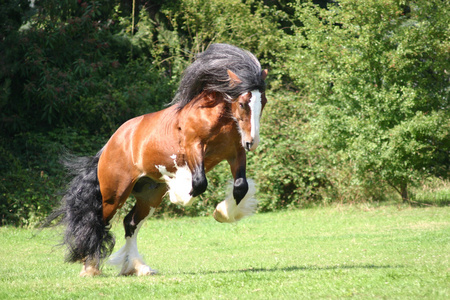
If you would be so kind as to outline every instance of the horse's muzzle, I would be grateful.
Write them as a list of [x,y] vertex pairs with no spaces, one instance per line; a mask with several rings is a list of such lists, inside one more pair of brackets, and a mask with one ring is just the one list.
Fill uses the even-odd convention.
[[252,140],[251,142],[243,142],[243,145],[246,151],[252,151],[256,149],[259,143],[259,141]]

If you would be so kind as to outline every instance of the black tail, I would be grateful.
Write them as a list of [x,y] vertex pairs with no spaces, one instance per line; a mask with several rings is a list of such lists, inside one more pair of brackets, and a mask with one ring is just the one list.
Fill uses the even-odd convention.
[[89,261],[100,262],[111,254],[115,243],[114,237],[109,231],[109,226],[103,222],[102,196],[101,194],[97,173],[98,163],[101,151],[96,156],[92,157],[73,158],[64,162],[64,164],[73,175],[75,175],[61,202],[61,206],[57,209],[48,217],[44,226],[49,224],[58,217],[62,216],[58,223],[66,225],[65,234],[63,244],[67,246],[68,250],[66,257],[66,261],[73,262],[88,260]]

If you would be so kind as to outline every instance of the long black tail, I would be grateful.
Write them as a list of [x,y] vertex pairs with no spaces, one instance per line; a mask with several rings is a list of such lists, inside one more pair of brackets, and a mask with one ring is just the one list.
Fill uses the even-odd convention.
[[66,225],[64,239],[62,244],[67,246],[68,250],[66,256],[66,261],[70,262],[85,261],[85,260],[99,262],[110,255],[113,249],[115,242],[113,235],[109,231],[109,226],[103,222],[102,198],[97,173],[98,163],[101,151],[96,156],[90,157],[73,158],[69,160],[64,161],[64,164],[73,175],[75,175],[61,202],[61,206],[52,213],[47,219],[45,223],[48,226],[52,221],[61,217],[58,223]]

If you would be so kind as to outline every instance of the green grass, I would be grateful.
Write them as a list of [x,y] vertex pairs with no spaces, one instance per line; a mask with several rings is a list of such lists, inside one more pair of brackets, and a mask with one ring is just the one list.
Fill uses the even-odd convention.
[[[35,231],[8,227],[0,228],[0,299],[7,299],[271,299],[308,299],[321,298],[336,299],[349,298],[364,299],[371,298],[394,299],[450,299],[450,207],[413,208],[392,206],[374,207],[352,207],[346,206],[262,214],[258,214],[235,225],[216,223],[212,217],[164,220],[150,219],[142,228],[138,239],[141,252],[151,267],[159,271],[159,275],[148,277],[116,277],[117,271],[109,266],[103,267],[103,276],[92,278],[78,278],[81,266],[63,263],[63,249],[53,246],[59,241],[58,230],[45,230],[33,237]],[[115,225],[117,248],[123,245],[123,232],[120,225]]]
[[424,181],[422,185],[418,187],[412,188],[411,199],[411,203],[414,205],[424,206],[428,205],[441,206],[450,206],[450,180],[443,180],[439,178],[431,178]]

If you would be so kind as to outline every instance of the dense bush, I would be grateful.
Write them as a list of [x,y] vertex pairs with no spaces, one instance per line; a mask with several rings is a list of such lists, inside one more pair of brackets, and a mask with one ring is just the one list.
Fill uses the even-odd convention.
[[157,109],[170,99],[172,87],[164,89],[168,84],[156,69],[152,68],[151,61],[145,57],[129,61],[132,46],[130,40],[121,34],[121,27],[115,24],[117,16],[112,16],[110,20],[101,15],[101,7],[96,1],[81,7],[71,16],[66,16],[65,20],[58,19],[54,20],[43,14],[38,14],[29,20],[27,27],[7,37],[2,50],[3,58],[3,87],[8,97],[2,104],[2,121],[0,125],[3,130],[11,134],[26,131],[38,127],[47,131],[59,126],[69,126],[87,130],[91,132],[109,133],[121,123],[140,112]]
[[[141,34],[134,37],[124,34],[130,23],[121,16],[118,8],[108,7],[107,2],[84,2],[71,6],[72,1],[56,4],[43,1],[43,6],[20,28],[10,26],[0,47],[0,85],[3,91],[0,106],[1,151],[0,184],[0,207],[1,223],[28,224],[34,215],[34,220],[48,213],[49,209],[59,198],[59,190],[64,187],[64,171],[59,163],[62,151],[68,151],[81,155],[90,155],[98,151],[118,126],[125,121],[137,115],[157,110],[170,101],[173,93],[173,80],[153,64],[152,58],[137,53],[147,53],[140,48],[147,48],[152,39]],[[144,14],[141,26],[142,32],[148,31],[148,19]],[[5,16],[12,15],[6,11]],[[16,9],[13,4],[10,9]]]
[[279,93],[268,93],[268,104],[263,115],[261,127],[262,142],[254,155],[250,154],[249,159],[249,172],[253,173],[259,186],[260,211],[270,211],[286,207],[306,206],[316,201],[321,201],[320,191],[330,185],[326,176],[327,159],[320,147],[307,142],[310,131],[309,120],[311,116],[310,104],[307,99],[297,93]]
[[62,189],[70,179],[66,177],[65,173],[59,161],[67,150],[63,145],[69,146],[73,152],[82,155],[95,153],[101,145],[96,136],[89,135],[86,131],[77,132],[72,129],[61,129],[46,133],[28,132],[17,134],[13,140],[0,137],[0,195],[0,212],[1,224],[34,225],[49,213],[60,200]]
[[450,16],[446,11],[446,1],[422,1],[416,2],[388,1],[348,1],[342,0],[324,10],[309,3],[296,5],[296,17],[302,21],[302,26],[294,26],[295,34],[286,37],[285,42],[290,51],[281,55],[291,78],[314,104],[317,115],[312,121],[316,135],[314,143],[323,145],[335,153],[341,153],[353,167],[360,181],[374,185],[387,183],[399,192],[404,200],[408,200],[408,186],[427,176],[449,176],[450,133],[449,80],[448,70],[450,66],[449,39]]

